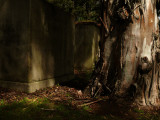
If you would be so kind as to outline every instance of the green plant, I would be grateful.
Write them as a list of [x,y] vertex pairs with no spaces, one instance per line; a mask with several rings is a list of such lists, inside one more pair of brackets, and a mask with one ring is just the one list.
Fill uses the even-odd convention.
[[100,8],[100,3],[96,0],[45,0],[48,1],[50,3],[51,3],[56,6],[65,10],[65,11],[70,13],[74,15],[76,19],[76,21],[87,21],[85,20],[97,21],[99,20]]

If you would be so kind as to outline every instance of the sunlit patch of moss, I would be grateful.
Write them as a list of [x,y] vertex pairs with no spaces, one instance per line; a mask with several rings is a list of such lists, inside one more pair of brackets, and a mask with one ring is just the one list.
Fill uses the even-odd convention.
[[84,109],[75,109],[71,106],[66,105],[61,103],[55,103],[51,101],[46,98],[36,98],[31,99],[26,97],[26,98],[23,99],[19,101],[15,101],[11,103],[7,103],[2,100],[1,99],[0,112],[0,119],[3,120],[33,120],[37,119],[46,120],[65,120],[63,119],[70,120],[82,120],[80,119],[86,120],[90,119],[95,120],[106,120],[99,116],[90,114],[87,110],[88,110],[88,108]]
[[89,106],[86,106],[82,107],[85,111],[91,111],[92,110]]
[[1,106],[5,104],[5,102],[2,98],[0,101],[0,104]]
[[140,109],[136,108],[133,110],[133,111],[137,113],[145,114],[144,113],[144,111]]

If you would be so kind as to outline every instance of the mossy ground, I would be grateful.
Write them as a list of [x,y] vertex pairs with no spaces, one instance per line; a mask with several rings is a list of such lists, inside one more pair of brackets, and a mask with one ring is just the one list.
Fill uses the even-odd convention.
[[3,120],[92,120],[102,120],[104,119],[103,116],[94,115],[90,113],[87,111],[89,108],[85,107],[80,108],[80,109],[72,107],[73,106],[66,105],[62,103],[57,103],[50,101],[46,98],[38,99],[34,99],[24,98],[23,100],[19,101],[15,101],[11,103],[8,103],[2,100],[1,99],[0,110],[0,119]]
[[[143,109],[135,106],[129,105],[125,102],[118,102],[118,103],[111,99],[103,99],[103,97],[94,99],[79,93],[80,93],[81,86],[88,85],[85,83],[86,81],[83,79],[89,79],[90,75],[89,73],[84,75],[84,77],[80,77],[77,75],[72,83],[68,85],[69,87],[59,85],[41,90],[37,91],[34,93],[29,94],[12,90],[11,90],[0,88],[0,120],[160,120],[160,111],[158,108],[152,109]],[[84,105],[87,102],[92,102],[98,100],[98,99],[102,99],[101,101],[93,103],[89,105]],[[78,85],[80,79],[82,83]],[[82,81],[84,81],[85,81],[84,85]],[[83,105],[83,106],[80,107],[79,105]],[[74,86],[77,85],[76,87]],[[74,87],[76,88],[71,88]]]
[[[134,108],[133,108],[128,109],[127,107],[125,111],[125,106],[122,107],[122,108],[114,106],[115,105],[108,106],[108,104],[105,105],[107,106],[104,106],[104,103],[108,101],[106,101],[102,103],[102,105],[101,102],[93,104],[89,106],[85,106],[81,107],[73,106],[69,100],[69,99],[65,101],[53,101],[49,99],[44,97],[36,98],[32,98],[24,97],[23,99],[19,100],[15,100],[11,102],[6,101],[2,99],[1,98],[0,105],[0,120],[160,120],[160,113],[157,111],[147,111],[142,109]],[[103,106],[97,109],[95,109],[96,107],[94,106],[99,106],[100,104]],[[109,107],[113,106],[113,108]],[[107,107],[104,109],[102,108]]]

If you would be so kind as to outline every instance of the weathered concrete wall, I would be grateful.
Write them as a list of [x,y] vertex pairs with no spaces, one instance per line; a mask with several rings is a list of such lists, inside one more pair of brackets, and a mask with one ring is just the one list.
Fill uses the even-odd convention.
[[74,20],[72,16],[54,7],[50,4],[42,0],[1,0],[0,3],[0,86],[5,87],[9,87],[21,90],[23,91],[32,92],[38,89],[54,85],[55,82],[59,82],[62,80],[66,80],[73,76],[73,60],[74,54],[74,37],[75,33],[74,24]]
[[80,70],[92,70],[94,66],[95,62],[98,58],[99,53],[99,49],[100,33],[100,29],[97,25],[96,23],[90,22],[83,22],[81,23],[77,23],[76,26],[75,44],[75,60],[74,65],[75,69]]
[[28,80],[28,61],[27,54],[28,56],[29,32],[29,2],[26,0],[19,0],[21,1],[15,0],[1,0],[0,3],[0,80],[10,81],[23,82],[27,82]]
[[64,12],[60,10],[55,8],[50,4],[48,4],[44,2],[39,2],[39,0],[32,0],[31,5],[31,20],[30,18],[31,26],[31,56],[31,60],[30,62],[31,66],[31,70],[29,74],[30,79],[29,80],[33,81],[37,81],[45,79],[49,79],[54,77],[58,77],[71,74],[73,73],[73,57],[74,47],[73,49],[74,41],[74,33],[75,35],[74,26],[74,20],[71,15],[67,14],[64,14]]

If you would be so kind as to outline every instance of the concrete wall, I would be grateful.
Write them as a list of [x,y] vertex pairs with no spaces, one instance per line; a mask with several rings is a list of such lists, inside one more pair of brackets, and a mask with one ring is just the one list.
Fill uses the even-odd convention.
[[84,71],[88,70],[92,70],[94,66],[95,62],[98,58],[99,53],[99,49],[100,33],[100,29],[96,23],[92,22],[80,22],[82,23],[77,23],[76,26],[75,44],[75,59],[74,66],[76,70],[80,70]]
[[33,81],[37,81],[45,79],[49,79],[55,77],[59,77],[72,74],[73,72],[73,64],[74,40],[75,28],[74,24],[74,20],[72,16],[68,14],[64,14],[64,12],[59,9],[54,8],[51,4],[48,4],[44,2],[38,2],[41,0],[32,0],[31,5],[31,20],[30,18],[31,25],[31,43],[31,50],[31,56],[31,60],[30,62],[31,66],[31,70],[29,74],[30,79],[29,80]]
[[61,10],[54,7],[50,4],[42,0],[1,0],[0,3],[0,87],[8,87],[28,92],[32,92],[38,89],[54,85],[58,81],[70,79],[73,75],[73,71],[74,43],[74,39],[75,31],[74,20],[72,16],[66,13]]
[[21,1],[15,0],[1,0],[0,3],[0,80],[8,81],[21,82],[27,82],[28,80],[28,58],[29,32],[29,2],[26,0],[19,0]]

